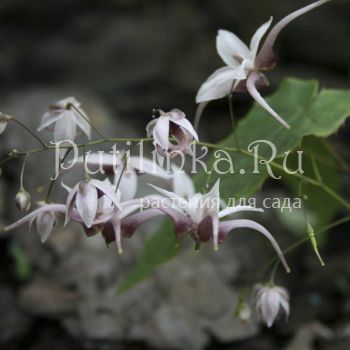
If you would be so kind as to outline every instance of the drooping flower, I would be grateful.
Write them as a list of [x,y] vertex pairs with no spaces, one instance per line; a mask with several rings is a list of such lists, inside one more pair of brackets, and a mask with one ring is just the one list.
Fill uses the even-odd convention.
[[0,134],[2,134],[5,130],[7,126],[8,121],[8,117],[4,115],[0,112]]
[[288,318],[290,309],[289,302],[289,293],[285,288],[273,285],[256,285],[254,292],[254,296],[253,296],[256,308],[258,313],[267,326],[271,327],[278,315],[282,312],[285,314],[286,319]]
[[[101,233],[107,244],[115,240],[116,242],[119,254],[122,254],[121,237],[121,223],[123,219],[134,212],[141,207],[141,201],[137,199],[121,202],[121,193],[118,189],[116,192],[116,186],[112,184],[107,177],[103,182],[98,181],[103,184],[105,190],[98,199],[96,213],[93,214],[94,218],[92,222],[87,225],[86,220],[84,221],[80,211],[73,206],[71,210],[71,218],[75,221],[82,224],[84,230],[88,237],[96,234]],[[72,189],[67,186],[62,184],[65,189],[70,193],[72,193]],[[99,184],[99,189],[101,192],[101,184]]]
[[51,233],[56,223],[57,219],[57,213],[65,213],[66,209],[66,206],[62,204],[50,204],[42,202],[38,202],[39,208],[35,210],[11,225],[5,227],[5,231],[11,230],[27,222],[31,225],[35,220],[36,224],[36,227],[41,239],[41,242],[44,243],[47,239]]
[[[190,153],[190,145],[194,140],[198,141],[198,136],[191,123],[186,119],[186,115],[181,111],[177,109],[173,109],[167,113],[160,111],[160,116],[149,122],[146,127],[148,137],[153,137],[156,150],[160,156],[164,157],[167,151],[171,155],[179,152],[184,153]],[[176,143],[171,142],[171,138],[175,138]]]
[[45,129],[54,133],[54,141],[56,142],[66,140],[73,141],[78,134],[85,134],[88,139],[91,139],[91,128],[88,117],[81,107],[81,104],[73,97],[69,97],[56,102],[54,105],[50,106],[48,111],[43,116],[38,131]]
[[98,216],[99,200],[100,197],[105,196],[111,201],[112,205],[108,214],[113,215],[114,210],[120,209],[119,201],[113,187],[108,183],[93,179],[81,181],[70,190],[66,203],[66,215],[65,226],[69,221],[70,219],[82,223],[87,229],[91,229],[94,224],[95,226],[99,218]]
[[[279,257],[288,273],[290,270],[281,250],[278,244],[269,231],[261,225],[254,221],[241,219],[220,221],[220,219],[232,214],[243,211],[262,211],[264,210],[249,206],[240,206],[230,207],[220,210],[219,179],[213,187],[211,191],[206,194],[195,193],[191,198],[180,197],[176,193],[168,191],[152,185],[158,192],[168,200],[166,201],[150,197],[149,199],[154,207],[162,211],[173,220],[175,234],[180,235],[189,232],[197,244],[208,242],[212,237],[215,251],[218,247],[218,244],[222,243],[230,231],[240,228],[251,228],[263,234],[269,240]],[[148,214],[152,217],[158,214],[155,211]]]
[[248,47],[234,34],[225,30],[219,30],[216,41],[217,52],[226,65],[226,66],[217,70],[203,83],[198,92],[196,98],[196,102],[202,104],[199,108],[199,114],[195,117],[199,118],[201,112],[205,104],[209,101],[224,97],[235,91],[240,92],[248,91],[255,101],[260,105],[282,124],[286,129],[290,127],[281,116],[270,107],[260,94],[258,90],[268,85],[268,80],[262,72],[273,69],[276,64],[276,58],[273,51],[274,44],[279,34],[284,27],[293,20],[330,0],[319,0],[288,15],[276,24],[269,33],[259,52],[258,51],[260,42],[270,26],[272,21],[272,17],[255,32]]

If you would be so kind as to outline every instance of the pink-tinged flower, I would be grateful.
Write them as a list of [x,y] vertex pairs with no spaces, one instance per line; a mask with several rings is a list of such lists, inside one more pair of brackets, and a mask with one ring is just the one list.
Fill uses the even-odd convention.
[[[166,113],[160,110],[160,116],[147,124],[146,129],[148,137],[153,137],[155,146],[157,151],[160,156],[164,157],[167,151],[171,155],[179,152],[186,153],[190,153],[190,146],[193,141],[194,140],[198,141],[198,136],[191,123],[186,118],[185,114],[181,111],[177,109],[172,109],[171,111]],[[175,139],[175,143],[171,142],[171,138]]]
[[[243,211],[262,211],[264,210],[249,206],[240,206],[230,207],[220,210],[219,179],[213,187],[211,191],[206,194],[202,194],[198,193],[189,198],[180,197],[176,193],[170,192],[152,185],[150,185],[168,200],[162,200],[150,197],[152,207],[156,206],[173,220],[175,233],[176,235],[180,235],[189,232],[197,244],[208,242],[212,237],[214,245],[214,250],[218,249],[218,244],[222,243],[223,241],[232,230],[240,228],[251,228],[263,234],[269,240],[279,257],[288,273],[290,270],[281,250],[276,241],[268,230],[261,225],[251,220],[245,220],[241,219],[233,220],[220,221],[220,219],[232,214]],[[156,215],[156,211],[152,214]]]
[[[88,169],[94,172],[101,168],[108,176],[114,174],[114,183],[115,187],[119,183],[118,189],[120,192],[120,199],[122,202],[133,199],[136,195],[138,184],[138,174],[147,174],[163,179],[171,179],[172,175],[167,172],[161,167],[149,159],[143,157],[129,156],[127,162],[124,168],[124,152],[121,152],[116,155],[109,153],[98,154],[100,153],[91,153],[85,157],[85,163]],[[75,165],[80,165],[84,164],[84,157],[80,157],[76,160]]]
[[[109,183],[100,181],[95,179],[88,180],[85,180],[80,182],[71,189],[67,198],[66,207],[66,215],[65,226],[69,221],[71,219],[83,224],[87,231],[98,224],[102,224],[109,220],[110,218],[116,210],[120,209],[119,201],[114,189]],[[104,211],[102,217],[98,211],[99,207],[99,198],[106,197],[101,200],[107,200],[111,201],[111,205],[105,213]]]
[[59,101],[52,106],[50,106],[48,111],[43,116],[38,131],[45,129],[54,133],[54,139],[56,142],[66,140],[72,141],[80,134],[85,134],[88,139],[91,139],[91,128],[88,117],[81,107],[81,104],[73,97],[69,97]]
[[7,126],[8,121],[8,117],[3,115],[2,114],[0,111],[0,134],[2,134],[5,130]]
[[11,225],[5,227],[5,231],[11,230],[23,224],[28,222],[31,226],[34,221],[36,222],[36,227],[41,239],[41,242],[44,243],[47,239],[51,233],[56,223],[57,219],[57,213],[65,213],[66,209],[66,206],[62,204],[49,204],[42,202],[38,202],[39,208],[27,215]]
[[[244,44],[235,34],[225,30],[219,30],[216,41],[217,52],[224,62],[226,66],[217,70],[203,83],[198,92],[196,98],[197,103],[205,104],[206,102],[227,96],[234,91],[241,92],[248,91],[255,101],[259,104],[283,125],[287,128],[290,127],[267,103],[262,97],[258,90],[268,85],[268,80],[261,71],[272,70],[276,64],[276,58],[273,51],[274,44],[279,34],[284,27],[293,20],[330,0],[319,0],[288,15],[275,25],[269,33],[259,52],[258,51],[260,42],[270,26],[272,21],[272,18],[261,26],[255,33],[252,38],[249,47]],[[198,110],[201,111],[203,106]]]
[[[116,241],[119,254],[122,254],[121,237],[121,226],[122,220],[137,210],[141,208],[141,201],[137,199],[123,202],[120,201],[121,197],[121,193],[118,189],[116,192],[116,186],[111,183],[107,177],[103,182],[99,181],[99,191],[101,191],[101,183],[103,184],[104,192],[98,199],[96,213],[94,214],[94,218],[91,224],[87,225],[77,208],[73,208],[71,212],[71,218],[75,221],[81,223],[84,230],[87,236],[92,236],[101,233],[107,244]],[[72,189],[62,184],[65,189],[70,193],[72,193]],[[93,208],[95,211],[95,206]]]
[[257,311],[260,316],[269,328],[272,326],[275,320],[282,310],[287,320],[290,311],[289,300],[289,293],[285,288],[277,286],[271,285],[256,285],[254,292],[254,299]]

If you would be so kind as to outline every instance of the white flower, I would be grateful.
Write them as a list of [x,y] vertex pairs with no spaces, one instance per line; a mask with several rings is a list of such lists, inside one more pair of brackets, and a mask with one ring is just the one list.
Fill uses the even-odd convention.
[[36,227],[41,239],[41,242],[44,243],[47,239],[51,233],[57,221],[56,216],[57,213],[65,213],[66,209],[66,206],[62,204],[49,204],[42,202],[38,202],[39,208],[22,218],[13,224],[5,228],[5,232],[11,230],[27,222],[31,225],[35,220],[36,224]]
[[285,288],[277,286],[267,285],[256,285],[254,293],[254,299],[257,311],[268,327],[271,327],[281,310],[283,311],[287,319],[289,315],[290,310],[289,303],[289,293]]
[[[263,234],[269,240],[279,257],[287,272],[291,271],[290,270],[281,250],[279,246],[271,234],[261,225],[251,220],[240,219],[220,221],[220,219],[232,214],[243,211],[264,211],[261,209],[249,206],[240,206],[230,207],[220,210],[219,179],[208,194],[197,193],[188,198],[182,197],[173,192],[168,191],[152,185],[150,185],[170,201],[160,200],[156,198],[149,197],[152,207],[156,206],[173,220],[174,224],[175,234],[180,235],[190,231],[192,236],[196,243],[208,242],[212,237],[214,245],[214,249],[218,250],[218,244],[223,242],[230,231],[239,228],[251,228]],[[184,192],[188,192],[188,185],[184,183]],[[182,191],[178,188],[178,192]]]
[[[147,124],[146,129],[148,137],[153,137],[155,146],[158,153],[162,156],[164,156],[166,152],[170,152],[170,154],[178,152],[188,153],[190,144],[195,140],[198,141],[198,136],[191,123],[186,119],[186,115],[181,111],[177,109],[172,109],[171,111],[166,113],[160,110],[160,116]],[[172,143],[170,139],[172,136],[176,141],[176,143]]]
[[88,139],[91,139],[91,127],[89,123],[89,119],[85,112],[80,108],[81,104],[73,97],[69,97],[59,101],[54,105],[50,107],[48,111],[43,116],[38,131],[45,129],[54,133],[54,141],[58,142],[59,141],[68,140],[73,141],[78,134],[84,133]]
[[[273,46],[279,34],[284,27],[293,20],[303,14],[329,1],[330,0],[320,0],[292,13],[287,16],[280,21],[273,27],[259,52],[258,51],[261,40],[270,26],[272,21],[272,17],[257,30],[251,39],[249,47],[244,44],[235,34],[225,30],[219,30],[216,40],[217,51],[226,66],[217,70],[203,83],[198,92],[196,98],[196,103],[203,103],[227,96],[234,91],[248,91],[255,101],[259,104],[283,125],[287,128],[290,127],[267,103],[257,90],[268,85],[268,81],[261,71],[269,70],[275,67],[276,63],[276,59],[273,50]],[[203,110],[200,107],[199,111]]]
[[95,225],[98,218],[99,200],[101,196],[107,197],[113,205],[110,210],[110,215],[112,215],[114,210],[120,209],[120,206],[118,198],[112,186],[108,183],[93,179],[85,180],[80,182],[71,189],[67,198],[66,207],[66,217],[65,226],[69,221],[71,219],[81,223],[88,229]]

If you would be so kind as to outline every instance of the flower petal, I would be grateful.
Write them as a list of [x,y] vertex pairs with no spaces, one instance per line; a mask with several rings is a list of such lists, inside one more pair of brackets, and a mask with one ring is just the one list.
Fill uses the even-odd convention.
[[195,190],[193,182],[190,176],[187,175],[186,172],[180,170],[177,166],[173,165],[172,164],[173,182],[173,192],[177,194],[180,197],[189,199],[190,198],[195,195]]
[[40,131],[48,127],[52,124],[56,122],[57,122],[57,120],[61,118],[61,113],[49,112],[51,111],[47,112],[43,115],[43,116],[40,124],[37,130]]
[[127,172],[125,171],[120,167],[117,171],[114,176],[114,181],[115,187],[119,184],[118,190],[120,191],[121,195],[121,201],[124,201],[132,199],[135,197],[137,190],[137,175],[135,171],[133,169]]
[[36,218],[36,226],[41,239],[41,243],[44,243],[47,239],[51,233],[54,227],[56,220],[55,214],[53,212],[49,211],[45,211],[38,214]]
[[256,83],[261,80],[261,78],[260,73],[254,72],[253,72],[249,74],[246,85],[249,93],[256,102],[269,113],[280,123],[286,128],[289,129],[290,125],[271,108],[263,98],[258,91],[256,87]]
[[240,220],[231,220],[220,222],[219,227],[219,242],[222,242],[226,237],[229,232],[234,229],[241,228],[250,228],[255,230],[261,233],[269,240],[276,252],[281,262],[288,273],[291,271],[278,244],[274,238],[271,234],[266,228],[259,224],[254,221],[250,220],[238,219]]
[[270,20],[266,22],[258,28],[258,29],[253,36],[250,43],[250,57],[253,62],[254,62],[256,57],[260,42],[262,38],[263,37],[270,26],[272,22],[273,18],[271,17],[270,16]]
[[250,58],[250,53],[248,47],[233,33],[226,30],[219,30],[216,39],[216,45],[217,51],[219,55],[225,63],[233,68],[237,68],[241,63],[245,59]]
[[29,222],[34,218],[35,218],[41,213],[48,211],[58,212],[65,213],[66,209],[66,206],[62,204],[46,204],[41,206],[37,209],[25,216],[20,219],[14,223],[4,228],[4,231],[8,231],[18,227],[27,222]]
[[88,121],[89,121],[89,118],[84,111],[80,108],[76,107],[79,111],[79,113],[77,110],[73,109],[72,112],[73,112],[75,117],[75,121],[77,125],[80,129],[86,136],[90,141],[91,137],[91,126]]
[[153,130],[153,137],[155,141],[159,146],[165,150],[168,150],[169,146],[169,118],[166,116],[161,115],[156,121],[157,121],[154,129]]
[[79,183],[79,184],[75,202],[78,211],[83,221],[87,228],[91,228],[93,224],[96,217],[98,206],[98,195],[96,187],[89,181],[83,181]]
[[268,69],[273,68],[276,62],[275,56],[273,51],[273,47],[278,36],[281,31],[287,25],[292,21],[302,15],[310,11],[315,8],[324,4],[331,0],[319,0],[294,12],[290,14],[285,17],[274,26],[269,33],[256,59],[256,67],[260,69]]
[[152,175],[160,178],[167,179],[171,179],[172,175],[153,161],[153,160],[148,159],[143,157],[132,156],[129,158],[131,167],[135,169],[140,173],[144,173]]
[[123,219],[122,219],[121,223],[122,231],[123,236],[130,238],[141,224],[148,220],[161,215],[165,215],[166,214],[162,211],[158,209],[149,209],[138,213],[134,214]]
[[194,128],[188,119],[184,118],[179,119],[177,118],[173,118],[170,116],[169,120],[178,125],[182,128],[186,130],[194,139],[198,141],[198,135]]
[[263,212],[264,210],[260,208],[258,208],[251,206],[236,206],[234,207],[227,207],[219,212],[219,218],[223,218],[224,217],[238,212],[245,211]]
[[92,180],[89,180],[91,184],[101,191],[103,194],[110,198],[112,202],[116,207],[117,208],[121,210],[122,209],[117,197],[117,196],[112,186],[107,182],[103,182],[95,179],[90,179]]
[[215,71],[201,86],[197,94],[196,99],[196,103],[206,102],[224,97],[229,95],[233,86],[234,81],[238,79],[238,80],[245,79],[246,76],[243,76],[241,72],[236,70],[231,67],[224,67]]
[[73,117],[72,112],[68,111],[64,111],[61,116],[57,121],[55,125],[54,134],[54,138],[56,142],[60,141],[67,140],[73,141],[75,139],[76,135],[76,125],[74,115]]

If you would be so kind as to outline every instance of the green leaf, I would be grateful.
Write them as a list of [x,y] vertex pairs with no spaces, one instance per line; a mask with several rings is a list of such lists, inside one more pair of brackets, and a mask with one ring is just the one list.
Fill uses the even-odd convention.
[[[333,155],[330,151],[325,140],[310,136],[305,138],[301,148],[304,152],[302,166],[305,175],[312,178],[320,176],[320,180],[337,193],[340,188],[340,175],[337,169],[337,162]],[[330,222],[339,208],[340,204],[324,190],[311,184],[303,184],[302,189],[302,194],[307,196],[305,203],[306,207],[311,211],[311,215],[316,219],[311,222],[317,231]],[[290,175],[283,177],[284,181],[293,192],[295,196],[299,195],[300,180]],[[296,168],[297,158],[293,153],[288,159],[288,164],[292,169]]]
[[174,234],[170,220],[166,220],[158,231],[150,237],[146,239],[142,253],[134,269],[122,283],[118,289],[118,293],[121,293],[133,287],[150,275],[157,266],[166,262],[176,255],[179,249],[178,240]]

